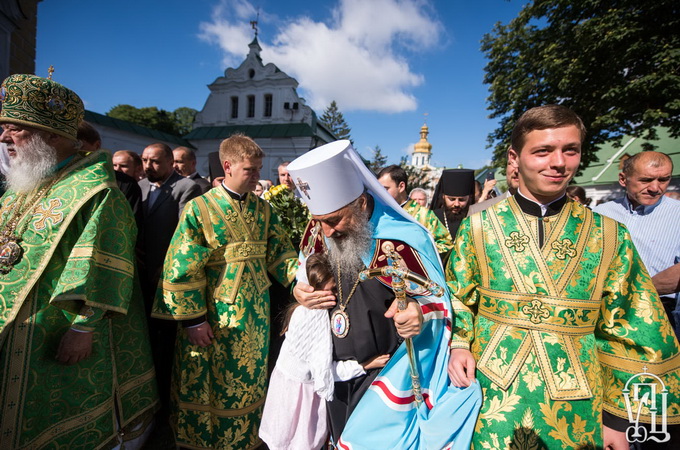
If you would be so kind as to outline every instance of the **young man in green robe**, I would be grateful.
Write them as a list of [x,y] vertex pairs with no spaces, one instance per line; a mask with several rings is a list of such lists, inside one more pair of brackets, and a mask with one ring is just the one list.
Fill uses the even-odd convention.
[[[449,372],[454,385],[466,386],[478,379],[485,396],[473,439],[473,448],[599,448],[628,449],[629,441],[649,439],[636,434],[638,410],[640,423],[655,420],[658,440],[670,438],[666,425],[680,423],[680,362],[678,343],[649,276],[636,251],[626,227],[566,198],[566,187],[578,169],[585,129],[579,117],[566,107],[551,105],[528,110],[519,120],[513,130],[509,161],[519,172],[519,192],[462,222],[447,270],[447,280],[454,297],[454,315]],[[664,386],[669,391],[666,399],[629,383],[652,383],[659,394]]]
[[161,283],[152,313],[153,317],[177,321],[181,324],[177,339],[171,397],[173,405],[172,422],[178,446],[190,448],[249,449],[261,445],[258,432],[265,396],[270,325],[269,320],[269,285],[268,272],[284,285],[289,285],[296,275],[298,260],[288,237],[269,204],[251,192],[259,180],[264,153],[254,141],[242,135],[235,135],[221,142],[219,153],[225,176],[222,185],[187,203],[167,253]]
[[142,301],[135,277],[134,252],[137,230],[130,206],[117,186],[109,154],[99,150],[87,155],[78,152],[77,128],[83,117],[83,104],[75,93],[54,81],[31,75],[12,75],[0,86],[2,141],[8,148],[12,162],[7,177],[8,189],[0,203],[0,448],[82,448],[95,449],[123,444],[128,448],[136,448],[132,441],[143,435],[157,406],[157,394]]

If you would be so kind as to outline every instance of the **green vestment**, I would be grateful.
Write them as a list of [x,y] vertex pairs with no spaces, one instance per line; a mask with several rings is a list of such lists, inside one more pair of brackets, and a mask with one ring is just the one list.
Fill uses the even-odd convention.
[[[655,290],[624,226],[569,200],[557,215],[542,219],[522,212],[516,199],[512,197],[463,220],[447,270],[454,311],[452,348],[470,348],[477,363],[476,375],[483,389],[484,401],[473,439],[473,448],[593,448],[602,446],[602,411],[628,419],[624,391],[625,383],[643,371],[658,376],[668,390],[667,423],[680,423],[680,360],[678,344]],[[543,222],[544,244],[540,248],[538,243],[539,219]],[[643,406],[641,422],[650,420],[650,409]]]
[[453,241],[449,232],[433,211],[422,206],[413,200],[408,200],[403,208],[431,233],[434,239],[436,245],[437,251],[440,255],[446,255],[453,247]]
[[[129,204],[116,185],[109,156],[106,152],[95,152],[85,157],[77,156],[68,166],[57,173],[58,181],[40,195],[27,197],[38,199],[34,207],[27,208],[17,228],[24,231],[21,236],[22,257],[9,273],[0,276],[0,448],[81,448],[94,449],[118,443],[121,439],[133,438],[143,431],[157,405],[157,393],[142,302],[135,277],[134,258],[136,227]],[[70,327],[94,332],[92,353],[88,358],[69,366],[57,363],[56,356],[61,338]],[[9,190],[2,199],[2,230],[23,196]]]
[[286,286],[293,280],[297,267],[297,258],[289,239],[268,203],[249,192],[244,202],[234,201],[221,186],[189,202],[185,208],[167,254],[161,284],[152,313],[153,317],[180,321],[206,317],[216,337],[206,349],[190,344],[185,328],[178,330],[172,392],[174,426],[178,445],[193,449],[220,448],[248,449],[260,445],[258,431],[265,395],[269,338],[269,285],[268,272]]

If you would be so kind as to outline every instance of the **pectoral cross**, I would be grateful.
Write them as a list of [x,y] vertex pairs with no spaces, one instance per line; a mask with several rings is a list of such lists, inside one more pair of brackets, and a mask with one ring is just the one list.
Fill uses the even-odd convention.
[[307,192],[309,189],[309,184],[305,182],[303,182],[298,176],[296,184],[299,190],[309,199],[311,199]]

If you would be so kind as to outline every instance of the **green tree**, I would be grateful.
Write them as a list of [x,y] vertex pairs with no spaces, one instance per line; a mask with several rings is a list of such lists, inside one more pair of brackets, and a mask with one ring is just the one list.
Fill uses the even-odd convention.
[[563,104],[572,108],[581,116],[588,130],[588,136],[583,148],[582,169],[594,161],[596,148],[608,139],[620,143],[622,136],[628,134],[651,140],[657,138],[653,127],[666,126],[674,138],[680,135],[680,3],[676,0],[658,0],[647,2],[636,0],[534,0],[525,6],[516,18],[506,25],[496,24],[491,34],[484,35],[482,49],[489,61],[485,68],[484,82],[490,85],[489,105],[490,117],[499,119],[499,127],[488,136],[489,146],[494,146],[494,165],[504,167],[513,124],[523,112],[532,107],[552,103]]
[[369,162],[367,166],[373,173],[377,174],[381,169],[385,167],[388,158],[382,152],[380,147],[377,144],[372,151],[372,158]]
[[155,107],[149,107],[137,108],[132,105],[117,105],[107,112],[107,115],[111,117],[124,120],[143,126],[167,133],[177,135],[181,134],[176,122],[174,114],[162,109]]
[[422,188],[428,190],[431,188],[430,184],[430,175],[428,170],[413,166],[408,163],[408,156],[404,155],[401,159],[399,164],[406,172],[408,180],[408,187],[409,191],[415,188]]
[[333,100],[328,108],[326,108],[320,119],[338,139],[349,139],[353,146],[354,144],[350,136],[351,130],[347,124],[342,113],[339,110],[336,101]]
[[198,111],[192,108],[186,107],[182,107],[175,109],[172,113],[176,128],[178,130],[179,134],[183,136],[187,134],[192,130],[195,117]]

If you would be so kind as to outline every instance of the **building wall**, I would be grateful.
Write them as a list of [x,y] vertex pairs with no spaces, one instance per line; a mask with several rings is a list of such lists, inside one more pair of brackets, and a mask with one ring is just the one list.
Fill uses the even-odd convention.
[[[41,0],[1,0],[0,5],[0,79],[4,79],[11,74],[20,73],[27,73],[32,74],[36,72],[35,63],[36,50],[37,6]],[[47,68],[40,68],[39,75],[47,76]]]

